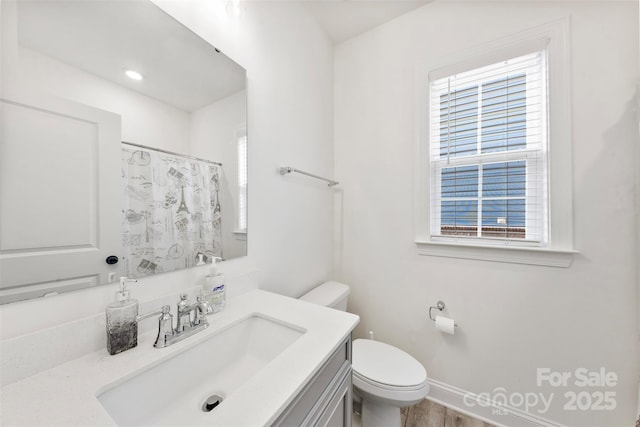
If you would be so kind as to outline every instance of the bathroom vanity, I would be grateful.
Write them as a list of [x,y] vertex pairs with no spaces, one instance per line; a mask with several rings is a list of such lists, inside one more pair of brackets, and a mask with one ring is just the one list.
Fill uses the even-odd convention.
[[276,421],[273,426],[351,426],[352,400],[351,338],[349,336],[330,357],[323,367],[296,397],[293,401]]
[[210,327],[200,333],[164,349],[153,348],[156,331],[140,335],[137,347],[111,357],[105,349],[93,353],[3,387],[1,391],[3,425],[220,425],[283,426],[316,425],[349,426],[351,422],[351,332],[360,319],[355,315],[311,304],[260,290],[255,290],[230,299],[224,311],[209,316]]

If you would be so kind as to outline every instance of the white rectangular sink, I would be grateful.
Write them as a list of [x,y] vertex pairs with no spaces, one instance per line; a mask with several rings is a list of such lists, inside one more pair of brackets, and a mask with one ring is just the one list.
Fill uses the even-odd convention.
[[[261,315],[253,314],[207,338],[198,344],[165,360],[130,378],[120,381],[96,397],[118,425],[185,425],[194,416],[200,417],[206,412],[204,408],[209,397],[219,395],[218,404],[214,398],[209,401],[207,416],[215,416],[217,404],[224,405],[224,400],[232,397],[234,391],[258,372],[304,334],[304,329],[275,321]],[[197,334],[183,342],[198,339]]]

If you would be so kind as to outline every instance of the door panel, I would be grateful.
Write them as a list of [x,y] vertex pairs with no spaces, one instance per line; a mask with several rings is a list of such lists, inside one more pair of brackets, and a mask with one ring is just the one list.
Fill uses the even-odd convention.
[[[69,101],[42,95],[15,92],[0,101],[0,192],[2,199],[0,207],[0,302],[6,303],[17,299],[11,295],[19,290],[21,299],[108,282],[108,273],[118,271],[118,265],[109,265],[104,261],[108,255],[121,255],[119,179],[121,174],[120,161],[120,119],[118,115]],[[30,296],[21,294],[28,289]]]

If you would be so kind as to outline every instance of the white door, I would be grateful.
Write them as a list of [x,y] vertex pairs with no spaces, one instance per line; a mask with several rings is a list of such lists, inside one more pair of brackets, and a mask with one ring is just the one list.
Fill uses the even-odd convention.
[[120,116],[81,104],[52,97],[24,92],[5,91],[0,101],[0,304],[105,283],[110,273],[120,274],[118,267],[123,263],[107,264],[106,257],[114,255],[121,258],[120,203],[121,174],[120,157]]

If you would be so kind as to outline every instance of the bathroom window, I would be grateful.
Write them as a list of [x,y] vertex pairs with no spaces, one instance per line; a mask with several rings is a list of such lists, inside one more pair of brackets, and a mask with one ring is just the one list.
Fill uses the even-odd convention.
[[418,70],[419,142],[416,164],[415,242],[420,255],[439,256],[562,267],[569,267],[574,253],[572,231],[571,131],[569,62],[567,53],[569,25],[567,20],[560,20],[489,44],[448,56],[440,67]]
[[237,232],[242,233],[246,233],[247,229],[247,211],[248,191],[247,193],[248,179],[247,140],[246,131],[238,132],[237,141],[238,175],[238,203]]
[[547,130],[546,51],[542,50],[486,66],[432,80],[430,86],[430,106],[431,236],[443,239],[481,239],[491,243],[506,242],[544,246],[546,242],[547,204],[546,178],[547,168]]

